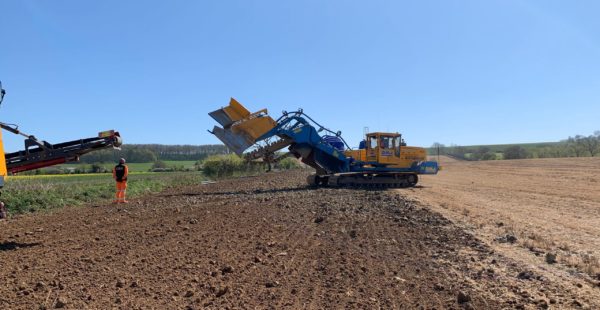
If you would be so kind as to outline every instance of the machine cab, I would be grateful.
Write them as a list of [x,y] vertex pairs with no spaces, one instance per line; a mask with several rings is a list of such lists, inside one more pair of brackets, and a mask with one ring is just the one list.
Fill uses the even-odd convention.
[[397,164],[400,157],[401,147],[405,145],[402,140],[400,133],[383,133],[377,132],[367,134],[366,139],[366,160],[370,162],[377,162],[383,164]]

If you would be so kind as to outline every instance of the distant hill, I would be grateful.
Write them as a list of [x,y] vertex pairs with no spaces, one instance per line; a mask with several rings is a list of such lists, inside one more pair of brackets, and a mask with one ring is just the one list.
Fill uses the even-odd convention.
[[[533,150],[542,148],[547,147],[552,147],[565,143],[563,142],[540,142],[536,143],[526,143],[504,144],[480,145],[475,145],[459,146],[472,150],[478,149],[482,147],[486,147],[490,149],[491,152],[502,153],[506,148],[511,147],[518,146],[523,148],[527,150]],[[427,151],[429,155],[437,155],[437,148],[433,147],[428,147]],[[451,148],[457,146],[443,146],[446,148]]]
[[485,160],[508,159],[533,158],[549,158],[598,156],[600,153],[600,130],[596,130],[593,134],[587,135],[580,135],[570,136],[562,141],[556,142],[525,143],[517,144],[477,145],[462,146],[456,145],[446,146],[437,142],[427,149],[429,155],[444,155],[448,155],[454,158],[466,160]]
[[158,160],[167,161],[195,161],[203,159],[211,155],[228,153],[228,149],[223,145],[173,145],[151,144],[127,144],[122,146],[120,150],[111,149],[96,151],[85,155],[80,158],[81,162],[88,163],[114,162],[122,157],[126,158],[128,162],[135,163],[144,163],[153,162]]
[[[455,145],[449,146],[440,145],[439,151],[441,155],[447,155],[457,159],[470,160],[490,160],[507,159],[530,158],[553,158],[577,156],[573,151],[577,145],[570,144],[565,140],[560,142],[548,142],[511,144],[477,145],[459,146]],[[437,155],[438,151],[438,147],[432,146],[426,149],[429,155]],[[585,156],[582,152],[581,156]]]

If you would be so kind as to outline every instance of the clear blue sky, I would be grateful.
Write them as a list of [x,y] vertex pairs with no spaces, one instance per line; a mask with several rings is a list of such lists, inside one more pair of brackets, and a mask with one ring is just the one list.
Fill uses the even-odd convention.
[[[429,146],[435,141],[465,145],[555,141],[577,134],[590,134],[600,126],[600,1],[499,0],[495,1],[188,1],[62,1],[0,0],[0,77],[8,93],[0,110],[0,121],[21,124],[21,129],[53,142],[93,136],[99,131],[113,128],[121,131],[126,143],[201,144],[219,142],[205,131],[215,124],[206,113],[227,104],[233,96],[253,110],[267,107],[274,115],[301,107],[324,125],[342,131],[351,144],[357,145],[365,125],[373,131],[400,131],[411,145]],[[22,148],[21,138],[4,133],[8,151]]]

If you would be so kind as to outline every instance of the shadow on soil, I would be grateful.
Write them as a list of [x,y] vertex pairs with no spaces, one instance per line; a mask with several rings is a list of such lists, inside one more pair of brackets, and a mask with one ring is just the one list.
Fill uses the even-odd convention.
[[188,196],[210,196],[233,195],[246,195],[251,194],[249,195],[268,193],[291,192],[296,192],[305,191],[313,188],[307,187],[297,187],[295,188],[291,188],[269,189],[262,190],[244,191],[231,191],[221,192],[199,193],[185,193],[169,195],[165,195],[165,197]]
[[4,243],[0,243],[0,251],[6,251],[19,250],[17,249],[32,247],[40,245],[42,243],[28,243],[8,242],[2,242]]
[[[234,195],[251,195],[269,193],[299,192],[306,191],[324,189],[343,189],[347,190],[368,191],[373,192],[390,190],[395,189],[407,189],[405,188],[381,188],[359,187],[320,187],[302,186],[302,187],[271,189],[247,191],[236,191],[216,192],[194,193],[186,193],[166,195],[164,197],[188,196],[211,196]],[[418,185],[411,188],[425,188],[422,186]]]

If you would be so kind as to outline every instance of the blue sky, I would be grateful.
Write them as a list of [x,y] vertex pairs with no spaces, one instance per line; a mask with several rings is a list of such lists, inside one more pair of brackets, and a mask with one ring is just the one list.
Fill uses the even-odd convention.
[[[21,129],[53,143],[95,135],[99,130],[118,129],[127,143],[197,144],[218,143],[206,130],[216,124],[206,113],[225,105],[232,96],[252,110],[267,108],[277,118],[283,110],[302,108],[319,122],[339,131],[353,145],[358,144],[365,126],[372,131],[399,131],[411,145],[430,146],[434,141],[464,145],[554,141],[576,134],[589,134],[600,129],[600,11],[599,1],[507,1],[198,1],[16,1],[0,0],[0,79],[8,93],[0,110],[0,121],[19,124]],[[22,139],[4,132],[7,151],[22,148]]]

